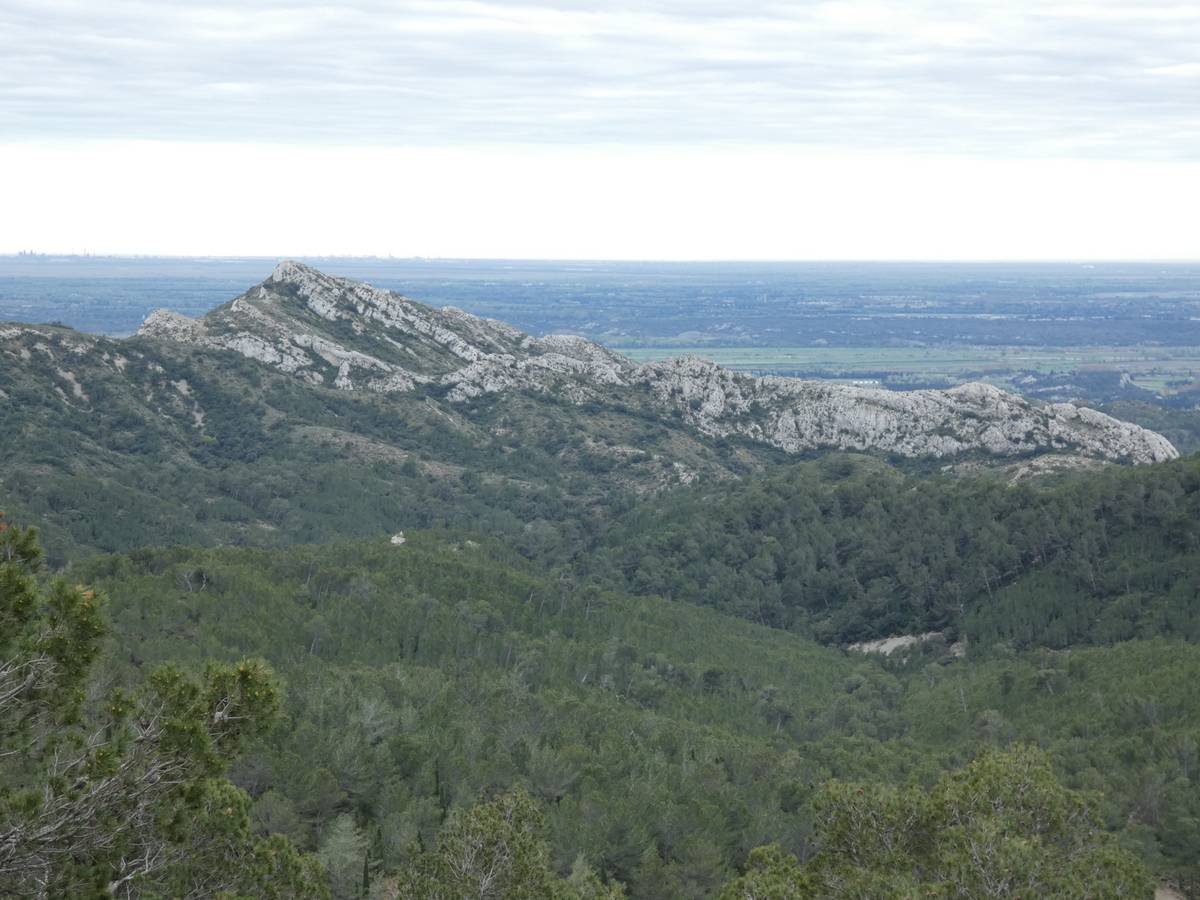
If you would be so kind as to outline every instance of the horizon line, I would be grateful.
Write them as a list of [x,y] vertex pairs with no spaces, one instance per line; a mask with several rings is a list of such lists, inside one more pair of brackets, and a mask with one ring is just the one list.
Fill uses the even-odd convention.
[[563,257],[541,256],[506,257],[437,255],[399,255],[319,253],[291,254],[236,254],[214,253],[185,254],[113,253],[17,251],[0,253],[0,260],[36,259],[97,260],[266,261],[309,260],[419,262],[519,263],[654,264],[767,264],[890,264],[901,263],[924,264],[1019,264],[1042,263],[1077,264],[1200,264],[1200,257],[897,257],[829,257],[759,258],[751,257],[705,258]]

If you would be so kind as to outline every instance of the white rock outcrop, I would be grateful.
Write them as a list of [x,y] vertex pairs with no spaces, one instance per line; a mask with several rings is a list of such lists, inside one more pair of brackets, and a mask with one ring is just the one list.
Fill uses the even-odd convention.
[[1072,404],[1042,405],[987,384],[973,382],[948,390],[895,391],[777,377],[753,377],[734,373],[705,360],[690,357],[642,366],[633,379],[647,386],[661,404],[680,406],[686,419],[702,431],[716,436],[741,435],[793,453],[827,446],[856,450],[879,450],[907,457],[946,457],[976,450],[1005,457],[1043,450],[1072,451],[1088,456],[1142,463],[1166,461],[1179,455],[1171,443],[1157,433]]
[[847,646],[847,651],[888,656],[897,651],[921,644],[942,636],[942,632],[937,631],[908,635],[898,635],[877,640],[853,643]]
[[162,309],[148,316],[138,335],[231,350],[307,381],[336,389],[396,393],[437,385],[451,404],[512,391],[552,394],[576,403],[599,400],[681,419],[712,437],[739,436],[793,452],[824,448],[880,451],[906,457],[949,457],[974,452],[1007,457],[1047,451],[1138,463],[1160,462],[1179,455],[1170,442],[1156,433],[1071,404],[1043,405],[979,382],[951,389],[899,392],[825,382],[739,374],[693,356],[641,366],[603,346],[574,335],[529,336],[507,324],[448,307],[436,310],[386,290],[327,275],[300,263],[285,261],[259,286],[198,321]]

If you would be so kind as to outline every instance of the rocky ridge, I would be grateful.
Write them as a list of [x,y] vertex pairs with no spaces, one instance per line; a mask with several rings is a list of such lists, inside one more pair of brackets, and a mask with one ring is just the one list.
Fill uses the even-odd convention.
[[478,317],[451,307],[436,310],[389,291],[328,275],[290,260],[279,264],[266,281],[199,320],[160,309],[149,315],[138,336],[231,350],[310,383],[340,390],[389,393],[425,390],[451,404],[517,391],[558,396],[574,403],[603,402],[680,418],[710,437],[737,435],[794,453],[819,448],[881,451],[907,457],[949,457],[971,452],[1010,456],[1050,451],[1135,463],[1161,462],[1179,455],[1169,441],[1154,432],[1069,403],[1043,405],[979,382],[951,389],[898,392],[778,377],[752,377],[691,356],[642,366],[591,341],[571,335],[530,336],[500,321]]

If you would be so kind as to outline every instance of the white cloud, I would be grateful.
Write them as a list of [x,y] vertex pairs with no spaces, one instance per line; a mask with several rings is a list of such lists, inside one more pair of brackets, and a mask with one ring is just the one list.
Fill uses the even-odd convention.
[[1200,39],[1200,9],[1193,3],[1136,4],[1112,0],[1088,3],[899,0],[736,3],[651,0],[641,3],[364,0],[335,4],[319,0],[192,0],[186,3],[143,0],[5,0],[0,5],[0,133],[12,139],[83,138],[449,145],[483,143],[640,144],[781,143],[819,151],[946,152],[996,158],[1039,158],[1069,152],[1094,158],[1200,159],[1199,103],[1192,75]]
[[1184,63],[1173,65],[1153,67],[1147,70],[1151,74],[1195,78],[1200,77],[1200,62],[1194,62],[1192,63]]
[[279,256],[339,254],[513,258],[733,259],[898,259],[1195,258],[1193,211],[1200,206],[1200,165],[1192,163],[1091,162],[859,156],[802,153],[784,148],[565,148],[459,147],[407,149],[225,144],[72,142],[0,146],[0,188],[7,209],[0,219],[0,253],[26,249],[65,252]]

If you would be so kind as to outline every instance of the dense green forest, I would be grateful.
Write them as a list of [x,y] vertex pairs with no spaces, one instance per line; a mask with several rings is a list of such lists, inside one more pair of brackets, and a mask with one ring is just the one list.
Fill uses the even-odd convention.
[[225,767],[245,741],[268,726],[279,710],[279,687],[268,667],[253,659],[227,665],[208,663],[198,676],[168,663],[124,689],[98,682],[94,668],[107,630],[103,596],[88,588],[45,576],[35,531],[0,521],[0,761],[0,895],[7,897],[293,897],[326,897],[326,876],[316,858],[299,854],[287,838],[277,834],[255,835],[250,825],[248,796],[224,779]]
[[709,609],[648,597],[633,598],[561,577],[547,577],[502,545],[466,534],[408,533],[402,546],[383,539],[290,549],[146,550],[98,559],[72,571],[71,577],[98,584],[109,596],[114,635],[104,680],[119,685],[167,661],[198,668],[204,659],[266,658],[285,683],[281,722],[249,747],[229,775],[254,800],[249,814],[263,832],[278,832],[360,885],[363,863],[381,891],[421,858],[456,813],[498,790],[521,787],[539,804],[552,870],[565,877],[576,864],[638,897],[711,897],[740,872],[753,848],[771,843],[804,862],[823,846],[813,802],[828,779],[927,787],[986,748],[1033,742],[1044,748],[1066,787],[1096,794],[1098,821],[1158,872],[1187,877],[1200,853],[1200,700],[1190,687],[1200,675],[1200,649],[1172,635],[1066,650],[1000,645],[958,660],[934,641],[902,660],[863,657]]
[[1046,482],[1011,482],[998,475],[913,477],[868,457],[834,456],[775,469],[771,474],[678,490],[630,511],[577,560],[579,569],[615,589],[687,600],[768,625],[794,630],[826,642],[853,642],[903,633],[939,630],[977,644],[1059,648],[1158,635],[1200,639],[1200,456],[1146,468],[1108,468]]
[[[137,549],[74,563],[69,582],[96,585],[108,599],[106,652],[94,663],[97,685],[142,697],[164,664],[202,679],[205,663],[264,659],[279,680],[280,713],[218,764],[243,798],[245,842],[281,840],[298,877],[319,863],[335,896],[419,896],[462,829],[535,831],[528,870],[549,896],[707,897],[789,872],[816,897],[832,839],[822,805],[831,782],[924,792],[986,750],[1038,745],[1065,790],[1081,792],[1121,868],[1131,859],[1183,884],[1200,874],[1200,704],[1190,687],[1200,675],[1196,635],[1200,459],[1144,468],[1114,467],[1012,484],[1004,472],[968,476],[907,471],[873,457],[832,455],[655,496],[557,512],[565,527],[538,526],[538,505],[495,530],[406,530],[403,545],[385,537],[284,547]],[[901,657],[862,656],[839,648],[845,642],[916,631],[943,632]],[[377,533],[384,523],[354,504],[330,517]],[[476,481],[479,523],[495,522],[494,498]],[[898,897],[892,884],[862,895]],[[414,491],[437,489],[410,472]],[[950,647],[965,637],[965,658]]]

